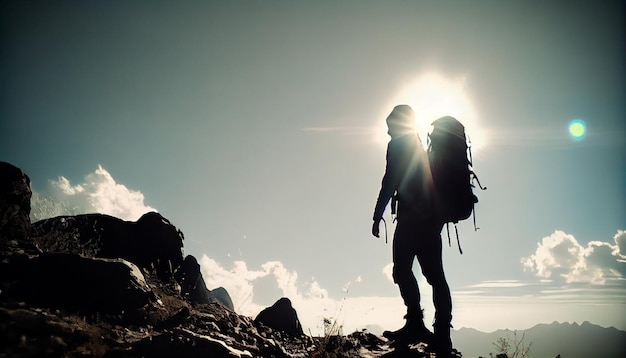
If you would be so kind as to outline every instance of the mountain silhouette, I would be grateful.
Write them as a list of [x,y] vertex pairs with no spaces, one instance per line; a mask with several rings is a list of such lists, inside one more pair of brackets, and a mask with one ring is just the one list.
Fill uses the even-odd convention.
[[606,328],[585,321],[581,324],[575,323],[564,323],[554,322],[550,324],[539,324],[528,329],[514,331],[505,329],[487,333],[469,328],[464,328],[452,331],[452,338],[457,348],[463,353],[464,357],[488,357],[490,353],[496,353],[493,343],[499,338],[519,339],[524,338],[524,345],[531,344],[530,351],[532,357],[544,357],[553,358],[560,354],[561,357],[576,358],[601,357],[606,358],[617,358],[626,357],[626,332],[612,327]]

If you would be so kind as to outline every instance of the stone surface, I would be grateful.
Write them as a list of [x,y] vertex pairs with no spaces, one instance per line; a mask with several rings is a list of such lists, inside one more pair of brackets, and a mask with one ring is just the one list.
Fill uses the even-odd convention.
[[0,248],[5,250],[10,247],[13,250],[20,246],[30,251],[34,248],[29,241],[29,235],[31,223],[29,217],[31,208],[30,203],[32,192],[30,186],[30,178],[18,168],[6,162],[0,162]]
[[224,306],[232,311],[234,311],[235,310],[234,305],[230,296],[226,289],[223,287],[219,287],[212,290],[211,289],[211,294]]
[[12,288],[11,292],[16,299],[25,301],[32,305],[51,308],[59,308],[86,314],[98,312],[117,313],[140,308],[150,303],[151,298],[156,303],[156,298],[146,282],[142,273],[134,264],[122,259],[109,259],[87,258],[74,254],[52,253],[46,253],[29,259],[21,265],[19,280]]
[[209,290],[206,285],[201,272],[200,267],[195,257],[191,255],[187,255],[180,267],[176,268],[175,277],[176,281],[180,284],[181,289],[181,293],[192,305],[205,304],[217,302],[234,312],[234,307],[230,295],[223,287],[219,287],[213,290]]
[[175,275],[176,281],[180,284],[182,295],[187,298],[188,301],[194,305],[201,304],[206,304],[217,301],[217,300],[206,286],[200,270],[200,266],[194,256],[188,254],[185,258],[179,268],[176,270]]
[[142,268],[149,269],[154,268],[159,276],[165,280],[171,278],[174,269],[181,265],[183,258],[183,234],[173,225],[158,213],[152,212],[144,215],[136,222],[125,221],[108,215],[100,214],[88,214],[72,216],[63,216],[42,220],[32,224],[32,238],[39,248],[45,252],[66,253],[72,253],[87,257],[112,258],[122,258],[131,262]]
[[255,322],[261,323],[271,328],[285,333],[292,336],[298,336],[303,335],[302,327],[295,310],[292,306],[291,302],[287,297],[281,298],[273,305],[261,311],[255,319]]

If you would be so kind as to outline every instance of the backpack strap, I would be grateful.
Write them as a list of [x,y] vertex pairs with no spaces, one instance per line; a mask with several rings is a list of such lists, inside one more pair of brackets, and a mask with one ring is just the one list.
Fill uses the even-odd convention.
[[455,223],[454,225],[456,234],[457,242],[457,243],[459,250],[460,254],[463,254],[463,252],[460,245],[460,242],[458,233],[457,224]]
[[477,227],[476,218],[475,206],[473,206],[472,212],[473,218],[473,222],[475,231],[477,231],[481,228]]
[[[460,241],[458,232],[457,223],[454,223],[455,232],[457,241],[457,245],[459,249],[460,254],[464,254],[460,245]],[[451,247],[451,242],[450,231],[449,226],[450,222],[446,222],[446,228],[448,239],[449,247]]]
[[[473,184],[475,180],[478,186],[481,190],[485,190],[488,188],[482,186],[477,176],[474,171],[470,171],[471,184],[473,188],[474,186],[475,188],[474,184]],[[475,202],[473,205],[472,211],[474,227],[474,228],[476,232],[479,228],[476,223],[476,219]]]
[[385,230],[385,243],[388,244],[388,238],[387,227],[386,222],[384,218],[381,218],[382,223],[383,222]]
[[473,188],[474,186],[473,182],[476,181],[476,182],[481,190],[486,190],[487,188],[488,187],[483,187],[480,182],[477,176],[474,171],[470,171],[471,184]]
[[469,137],[470,136],[466,134],[467,140],[467,150],[469,154],[469,165],[473,167],[473,160],[471,148],[471,141]]

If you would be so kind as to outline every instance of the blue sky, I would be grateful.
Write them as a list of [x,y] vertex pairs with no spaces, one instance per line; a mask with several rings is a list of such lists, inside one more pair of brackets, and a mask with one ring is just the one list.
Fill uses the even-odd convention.
[[[518,1],[502,2],[346,1],[335,2],[249,1],[161,2],[3,2],[0,14],[0,159],[21,167],[31,177],[33,189],[43,197],[54,198],[57,206],[38,201],[39,216],[67,213],[102,212],[132,220],[150,209],[159,211],[185,233],[185,252],[199,258],[209,287],[226,286],[240,313],[253,315],[285,294],[291,298],[306,326],[316,333],[324,316],[336,318],[347,330],[367,326],[375,330],[401,324],[403,307],[395,286],[389,279],[391,247],[369,235],[373,207],[383,173],[386,140],[384,119],[396,103],[408,103],[416,110],[422,135],[436,115],[453,114],[466,124],[474,145],[475,168],[487,190],[479,193],[477,233],[469,221],[459,226],[463,256],[455,247],[443,249],[446,273],[453,292],[455,327],[523,329],[546,321],[585,321],[626,329],[626,233],[626,123],[624,116],[624,2]],[[567,128],[574,119],[586,122],[585,138],[573,140]]]

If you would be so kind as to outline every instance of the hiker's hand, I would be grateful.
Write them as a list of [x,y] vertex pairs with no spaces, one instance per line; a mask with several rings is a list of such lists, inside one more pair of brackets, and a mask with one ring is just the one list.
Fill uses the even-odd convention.
[[372,227],[372,235],[378,238],[380,237],[380,229],[379,231],[380,224],[380,220],[374,220]]

